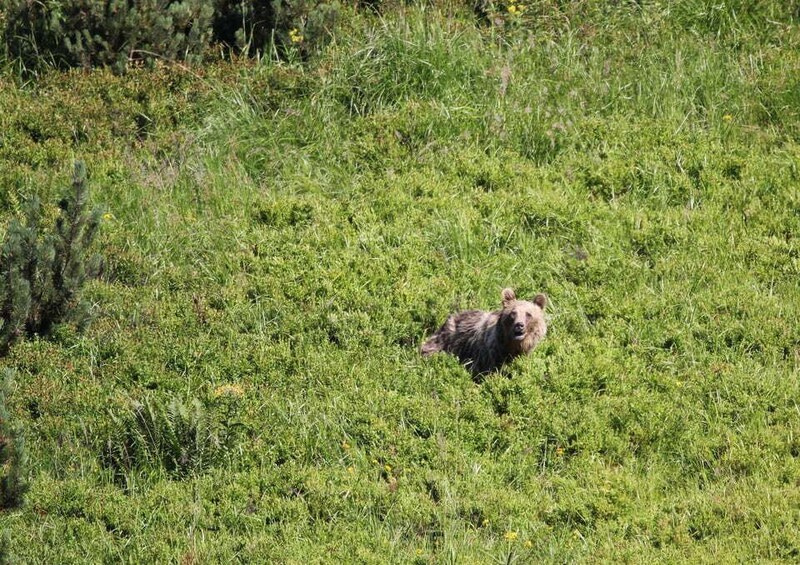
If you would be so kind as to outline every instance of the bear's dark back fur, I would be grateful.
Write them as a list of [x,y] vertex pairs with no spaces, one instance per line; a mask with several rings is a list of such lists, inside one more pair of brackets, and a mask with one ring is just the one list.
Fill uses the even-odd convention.
[[461,312],[450,316],[437,332],[422,345],[421,352],[425,357],[440,351],[453,354],[477,376],[497,369],[503,364],[517,356],[529,353],[543,338],[547,331],[544,310],[547,300],[543,294],[537,295],[532,302],[517,300],[513,290],[505,288],[502,293],[503,307],[499,310],[491,312],[472,310]]

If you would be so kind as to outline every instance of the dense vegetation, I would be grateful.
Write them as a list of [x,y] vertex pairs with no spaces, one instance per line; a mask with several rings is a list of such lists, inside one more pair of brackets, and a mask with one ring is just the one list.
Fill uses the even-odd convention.
[[[9,58],[0,75],[0,213],[7,226],[35,195],[53,219],[76,158],[87,162],[91,200],[106,210],[93,248],[106,258],[102,276],[82,288],[94,321],[84,330],[68,322],[14,344],[0,363],[17,371],[3,393],[6,412],[26,447],[24,504],[0,511],[0,554],[19,562],[123,561],[504,562],[599,560],[712,561],[796,560],[800,554],[800,171],[800,39],[795,14],[778,2],[697,2],[484,4],[480,10],[388,7],[380,15],[352,12],[323,51],[301,54],[297,31],[282,57],[240,58],[192,67],[159,63],[117,74],[104,69],[42,72],[33,81]],[[542,291],[549,296],[550,333],[538,350],[478,384],[450,355],[421,359],[416,347],[455,308],[494,308],[505,285],[528,297]]]
[[128,67],[160,60],[199,63],[224,53],[245,53],[257,56],[266,52],[286,55],[288,47],[305,57],[327,43],[336,27],[340,11],[340,4],[335,0],[143,0],[135,2],[121,0],[0,0],[0,37],[15,66],[34,74],[49,67],[63,68],[108,66],[118,72],[124,72]]

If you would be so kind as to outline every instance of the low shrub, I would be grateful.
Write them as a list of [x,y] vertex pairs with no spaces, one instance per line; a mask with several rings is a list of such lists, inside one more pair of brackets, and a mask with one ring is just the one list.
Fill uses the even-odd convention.
[[131,61],[150,59],[154,56],[171,60],[197,60],[210,42],[212,32],[211,25],[214,12],[212,5],[201,0],[149,0],[133,3],[122,0],[79,0],[30,2],[26,0],[8,0],[6,10],[6,38],[9,54],[18,59],[28,68],[37,68],[44,62],[60,67],[77,67],[110,66],[122,71]]
[[283,56],[295,51],[305,56],[326,43],[334,27],[340,8],[338,3],[313,0],[250,0],[246,1],[222,0],[207,3],[200,0],[147,0],[143,2],[80,0],[30,2],[26,0],[8,0],[5,4],[5,39],[8,55],[20,61],[25,69],[34,70],[48,64],[60,68],[109,66],[120,72],[133,63],[157,59],[198,63],[213,43],[220,43],[236,50],[254,55],[263,53],[273,44]]

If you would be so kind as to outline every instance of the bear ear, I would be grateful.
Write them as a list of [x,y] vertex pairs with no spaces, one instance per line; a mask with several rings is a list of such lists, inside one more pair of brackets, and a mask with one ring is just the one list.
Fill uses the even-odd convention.
[[503,305],[506,306],[511,302],[516,301],[516,296],[514,291],[510,288],[506,288],[501,293]]
[[545,309],[547,302],[547,297],[543,294],[539,293],[541,294],[537,294],[533,300],[533,303],[537,305],[543,310]]

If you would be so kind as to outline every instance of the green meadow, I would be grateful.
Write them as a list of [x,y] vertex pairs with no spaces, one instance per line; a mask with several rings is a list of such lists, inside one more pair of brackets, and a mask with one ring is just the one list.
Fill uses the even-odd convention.
[[[350,11],[326,48],[311,56],[228,58],[192,66],[162,62],[117,75],[103,69],[28,73],[9,58],[0,68],[0,231],[37,195],[52,218],[78,159],[87,163],[91,202],[105,211],[94,249],[106,258],[102,274],[83,288],[93,319],[85,331],[63,323],[51,335],[19,340],[0,363],[15,372],[6,409],[25,435],[27,492],[21,506],[0,511],[4,559],[12,563],[305,563],[775,562],[800,560],[800,31],[797,11],[781,2],[687,2],[537,2],[483,19],[464,7],[395,7],[378,14]],[[549,334],[534,352],[477,383],[452,355],[421,358],[418,345],[457,309],[497,309],[504,286],[524,297],[547,293]]]

